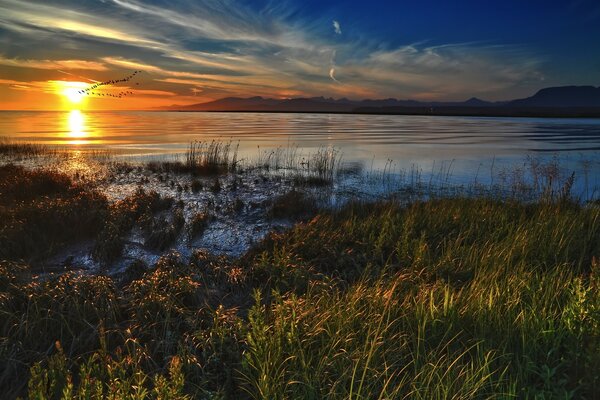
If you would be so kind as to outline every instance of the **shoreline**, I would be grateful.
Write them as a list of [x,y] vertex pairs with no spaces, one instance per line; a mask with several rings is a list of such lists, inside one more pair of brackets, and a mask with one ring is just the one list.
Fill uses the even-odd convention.
[[[600,119],[600,109],[565,109],[561,112],[556,113],[554,108],[539,108],[514,112],[504,110],[500,107],[496,108],[475,107],[470,111],[454,110],[450,108],[438,107],[432,112],[428,110],[415,107],[409,107],[402,110],[376,110],[334,111],[325,110],[321,111],[289,110],[255,110],[243,109],[221,110],[196,110],[174,109],[109,109],[85,110],[86,113],[119,112],[170,112],[193,113],[235,113],[278,114],[321,114],[344,115],[381,115],[451,117],[496,118],[531,118],[554,119]],[[0,112],[48,112],[65,113],[73,110],[0,110]]]

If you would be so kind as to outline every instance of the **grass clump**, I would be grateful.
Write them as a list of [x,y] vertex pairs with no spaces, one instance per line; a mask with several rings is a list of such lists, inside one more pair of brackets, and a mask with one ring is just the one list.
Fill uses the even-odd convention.
[[108,203],[106,197],[83,183],[76,183],[68,176],[54,171],[41,169],[29,170],[19,166],[8,164],[0,167],[0,259],[9,260],[23,260],[36,264],[63,246],[74,241],[92,237],[97,234],[105,216]]
[[317,204],[315,199],[309,195],[303,192],[295,190],[289,192],[277,197],[273,200],[268,213],[271,218],[294,218],[305,217],[313,215],[317,212]]
[[299,164],[299,167],[293,177],[293,181],[298,185],[313,186],[324,186],[332,184],[340,168],[342,159],[341,154],[337,149],[329,147],[321,147],[313,154],[306,159],[303,158]]
[[237,155],[239,144],[235,146],[230,142],[223,142],[214,140],[210,142],[191,141],[186,152],[184,161],[153,161],[146,164],[146,168],[153,173],[189,173],[195,176],[206,176],[223,174],[235,171],[238,163]]
[[170,222],[163,218],[153,220],[152,224],[147,230],[145,244],[150,247],[162,251],[166,250],[178,237],[185,224],[185,219],[182,207],[177,207],[174,211],[172,217],[172,221]]
[[201,174],[214,174],[232,171],[235,169],[237,162],[237,153],[239,144],[233,148],[231,142],[223,142],[214,140],[209,143],[207,142],[194,141],[190,143],[186,156],[185,165],[190,171]]
[[189,231],[190,238],[194,238],[204,233],[213,217],[209,213],[205,212],[201,212],[194,214],[190,222]]
[[37,156],[50,153],[50,149],[46,146],[39,144],[23,142],[17,142],[5,137],[0,137],[0,155],[10,156],[8,157],[21,156],[28,157]]
[[108,215],[101,231],[98,236],[94,247],[92,251],[92,256],[97,260],[106,263],[113,261],[121,256],[125,243],[126,236],[137,223],[144,229],[151,230],[154,222],[153,215],[159,212],[171,208],[173,204],[173,198],[162,197],[157,193],[153,191],[148,192],[140,187],[135,193],[125,198],[110,205]]
[[487,199],[439,199],[404,205],[395,203],[353,204],[336,213],[320,215],[283,233],[273,235],[240,259],[232,260],[197,251],[189,262],[171,254],[121,285],[106,277],[69,274],[43,281],[28,281],[26,268],[12,263],[0,264],[0,385],[7,396],[44,393],[87,393],[89,385],[104,396],[150,398],[183,397],[282,399],[327,398],[594,398],[598,394],[600,361],[600,208],[566,203],[540,203],[500,202]]

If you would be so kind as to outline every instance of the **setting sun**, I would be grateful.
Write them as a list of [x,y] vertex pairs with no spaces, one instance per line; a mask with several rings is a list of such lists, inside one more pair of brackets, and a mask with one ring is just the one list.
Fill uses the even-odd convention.
[[82,103],[86,96],[86,95],[81,93],[81,91],[89,86],[87,83],[74,81],[50,81],[53,87],[52,92],[53,92],[61,96],[64,101],[71,105],[77,104],[78,105]]
[[83,98],[83,95],[77,90],[79,89],[71,88],[67,88],[63,91],[63,95],[66,96],[69,101],[73,103],[77,104],[81,102]]

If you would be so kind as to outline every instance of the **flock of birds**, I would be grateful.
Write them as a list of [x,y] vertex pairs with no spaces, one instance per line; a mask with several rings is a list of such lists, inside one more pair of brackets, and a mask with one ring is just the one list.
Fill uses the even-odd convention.
[[[129,82],[137,75],[143,71],[139,70],[136,70],[131,74],[124,78],[116,80],[110,80],[102,82],[98,82],[85,89],[78,90],[78,94],[83,95],[89,95],[102,97],[106,97],[121,98],[125,96],[133,94],[134,92],[129,90],[121,91],[115,94],[113,93],[106,93],[94,91],[98,88],[103,86],[112,85]],[[134,84],[139,85],[137,82]]]

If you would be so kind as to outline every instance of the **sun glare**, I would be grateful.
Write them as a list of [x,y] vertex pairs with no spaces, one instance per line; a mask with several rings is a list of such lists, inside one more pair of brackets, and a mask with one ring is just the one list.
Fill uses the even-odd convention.
[[82,100],[83,99],[83,95],[82,94],[78,92],[78,89],[72,88],[67,88],[63,91],[63,95],[65,95],[69,101],[75,104],[79,104]]
[[52,81],[54,88],[54,92],[62,97],[68,104],[73,105],[80,105],[84,101],[85,95],[79,92],[81,91],[89,86],[88,84],[83,82],[63,81]]

